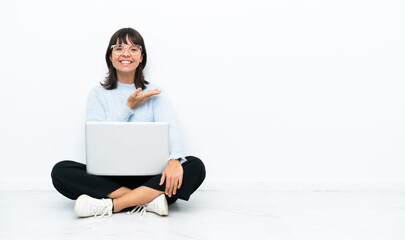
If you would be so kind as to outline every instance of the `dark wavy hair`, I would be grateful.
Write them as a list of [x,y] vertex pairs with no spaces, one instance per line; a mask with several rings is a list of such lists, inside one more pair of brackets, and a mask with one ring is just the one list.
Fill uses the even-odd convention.
[[141,35],[135,30],[131,28],[122,28],[113,34],[108,45],[105,57],[108,69],[109,69],[108,74],[104,82],[100,83],[105,89],[110,90],[117,88],[117,77],[116,70],[113,65],[110,59],[112,52],[111,46],[117,44],[117,39],[119,44],[132,44],[127,42],[127,36],[131,40],[133,44],[142,45],[142,50],[143,60],[139,64],[136,70],[134,78],[134,83],[136,88],[140,88],[145,89],[149,82],[144,79],[143,69],[145,68],[147,60],[147,55],[145,46],[144,41]]

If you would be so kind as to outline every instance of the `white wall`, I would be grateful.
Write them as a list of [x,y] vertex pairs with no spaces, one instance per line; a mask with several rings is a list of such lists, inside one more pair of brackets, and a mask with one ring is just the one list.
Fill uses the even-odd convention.
[[0,60],[0,162],[0,181],[50,180],[51,167],[61,159],[73,159],[84,162],[84,128],[85,104],[88,91],[104,79],[106,71],[104,55],[110,36],[120,28],[129,26],[138,30],[144,37],[149,56],[146,72],[147,79],[165,88],[171,97],[182,131],[185,153],[201,157],[206,163],[208,181],[404,181],[405,159],[405,46],[405,6],[403,1],[385,0],[368,1],[364,0],[250,1],[105,1],[55,1],[3,0],[0,4],[0,43],[2,56]]

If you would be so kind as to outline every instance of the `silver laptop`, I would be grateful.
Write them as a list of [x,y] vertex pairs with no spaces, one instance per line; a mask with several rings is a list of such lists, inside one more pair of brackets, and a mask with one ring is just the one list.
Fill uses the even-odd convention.
[[148,175],[156,175],[162,173],[167,163],[169,155],[169,123],[165,122],[86,122],[86,156],[87,170],[88,174],[113,176]]

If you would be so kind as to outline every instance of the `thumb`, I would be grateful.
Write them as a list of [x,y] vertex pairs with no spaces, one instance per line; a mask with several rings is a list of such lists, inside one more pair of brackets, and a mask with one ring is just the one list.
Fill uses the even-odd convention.
[[142,88],[137,88],[134,93],[134,96],[138,95],[142,90]]

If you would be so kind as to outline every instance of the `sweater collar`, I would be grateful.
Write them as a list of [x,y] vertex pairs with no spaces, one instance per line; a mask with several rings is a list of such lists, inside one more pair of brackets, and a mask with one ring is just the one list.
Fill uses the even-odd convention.
[[133,83],[129,84],[121,83],[117,81],[117,88],[126,89],[135,89],[135,85]]

